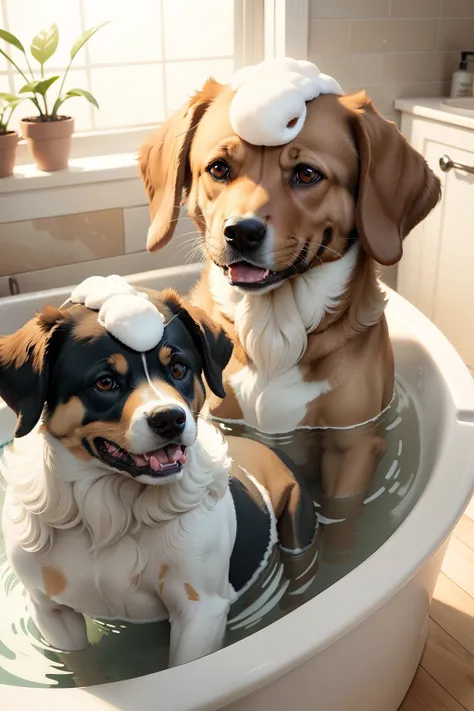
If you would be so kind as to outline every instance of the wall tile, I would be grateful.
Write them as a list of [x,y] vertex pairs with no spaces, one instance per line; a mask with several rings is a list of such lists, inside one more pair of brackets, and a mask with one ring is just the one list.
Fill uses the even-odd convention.
[[373,18],[378,18],[389,17],[390,0],[311,0],[309,15],[312,18],[360,18],[364,17]]
[[163,86],[161,65],[133,65],[135,66],[100,68],[94,70],[92,77],[92,91],[100,103],[100,109],[96,114],[96,128],[103,129],[134,125],[154,124],[164,120]]
[[[200,248],[201,238],[194,223],[188,218],[184,208],[177,223],[174,235],[170,243],[160,251],[160,259],[163,259],[163,265],[170,266],[187,263],[191,261],[199,261],[201,254]],[[150,223],[150,217],[147,205],[133,208],[124,209],[125,253],[132,253],[140,252],[145,248],[147,233]]]
[[204,3],[193,0],[164,0],[163,5],[165,49],[166,60],[177,59],[233,56],[234,51],[234,1],[208,0]]
[[383,54],[378,55],[373,53],[348,53],[346,54],[320,54],[310,55],[309,59],[316,64],[321,71],[337,78],[343,89],[348,85],[358,84],[361,89],[367,83],[371,84],[382,82],[384,77],[383,68]]
[[121,254],[124,250],[122,209],[114,209],[73,215],[0,225],[0,240],[2,251],[2,259],[0,265],[0,275],[7,275],[74,263]]
[[[368,85],[364,87],[368,96],[372,99],[374,105],[383,116],[392,120],[395,114],[394,103],[395,99],[402,97],[422,97],[433,96],[434,86],[434,82],[410,83],[391,83],[387,82],[382,84]],[[360,86],[350,86],[346,89],[348,93],[360,89]]]
[[414,19],[408,20],[394,19],[392,20],[354,20],[352,24],[352,39],[351,43],[352,51],[359,52],[392,52],[425,50],[434,50],[436,41],[438,21],[434,19]]
[[[52,288],[52,286],[57,287],[72,286],[77,284],[84,279],[92,275],[108,276],[112,274],[126,275],[143,272],[168,266],[165,257],[164,250],[153,253],[143,252],[95,260],[73,265],[69,265],[21,274],[17,278],[18,283],[21,293]],[[0,293],[5,288],[0,277]]]
[[467,17],[474,18],[474,4],[473,0],[443,0],[442,15],[444,17]]
[[101,29],[97,36],[89,44],[89,55],[91,63],[113,63],[157,61],[162,60],[162,48],[161,41],[162,35],[160,2],[150,2],[150,0],[133,0],[133,12],[128,2],[117,2],[117,0],[83,0],[85,23],[88,28],[108,20],[113,20],[109,25]]
[[140,207],[125,208],[123,212],[124,224],[124,250],[126,254],[139,252],[144,250],[146,246],[147,231],[150,225],[150,216],[148,206],[138,206]]
[[456,52],[439,52],[436,54],[436,58],[438,66],[437,79],[444,82],[451,82],[453,73],[459,69],[460,55],[460,51]]
[[178,62],[167,63],[165,68],[166,86],[166,107],[168,116],[175,111],[192,95],[201,88],[207,78],[212,76],[218,81],[225,83],[230,79],[234,71],[234,59],[217,59],[206,61]]
[[450,94],[451,81],[447,82],[435,82],[433,85],[433,96],[448,97]]
[[309,54],[327,54],[346,53],[350,50],[351,36],[351,22],[348,20],[326,20],[312,19],[309,24]]
[[396,18],[410,18],[439,17],[443,0],[391,0],[390,16]]
[[453,51],[459,49],[469,50],[474,48],[474,19],[441,19],[439,22],[438,49],[446,51]]
[[440,72],[438,58],[437,54],[430,52],[419,52],[415,53],[401,53],[385,54],[383,57],[383,80],[391,82],[406,82],[408,78],[412,83],[434,81],[440,78],[438,73]]

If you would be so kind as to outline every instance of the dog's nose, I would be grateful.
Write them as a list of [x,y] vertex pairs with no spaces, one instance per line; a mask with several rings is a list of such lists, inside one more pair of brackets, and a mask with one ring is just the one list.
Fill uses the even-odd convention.
[[266,225],[259,220],[252,218],[247,218],[232,222],[229,220],[224,229],[225,240],[234,247],[242,251],[256,247],[264,239],[266,232]]
[[162,437],[171,439],[181,434],[185,428],[186,420],[186,413],[181,407],[175,406],[169,406],[156,409],[147,415],[149,427]]

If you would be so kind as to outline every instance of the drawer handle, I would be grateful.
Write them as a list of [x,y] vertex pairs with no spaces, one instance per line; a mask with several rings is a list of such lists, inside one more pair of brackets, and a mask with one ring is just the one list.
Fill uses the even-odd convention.
[[454,161],[450,159],[448,155],[444,154],[439,160],[439,165],[440,169],[444,172],[449,172],[453,168],[461,170],[468,173],[474,174],[474,166],[470,166],[460,163]]

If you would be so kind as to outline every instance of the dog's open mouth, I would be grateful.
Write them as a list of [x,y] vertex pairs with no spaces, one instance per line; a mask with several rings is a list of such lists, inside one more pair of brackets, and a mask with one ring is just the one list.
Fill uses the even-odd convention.
[[304,247],[293,264],[285,270],[279,271],[273,271],[250,263],[245,261],[240,261],[223,267],[223,271],[231,285],[250,290],[255,290],[277,284],[297,274],[301,274],[309,268],[307,260],[308,242]]
[[103,438],[96,438],[94,443],[100,459],[109,466],[122,470],[134,477],[145,475],[155,478],[166,477],[180,472],[186,461],[185,447],[175,443],[171,443],[159,449],[139,454],[126,451],[111,441]]

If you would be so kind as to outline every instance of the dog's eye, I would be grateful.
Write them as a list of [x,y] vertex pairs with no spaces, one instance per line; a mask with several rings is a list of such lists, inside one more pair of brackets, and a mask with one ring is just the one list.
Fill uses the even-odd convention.
[[113,378],[108,376],[105,376],[98,379],[95,383],[95,387],[99,390],[103,392],[110,391],[114,389],[118,386],[116,382]]
[[324,179],[324,176],[317,170],[311,166],[304,164],[300,164],[295,167],[293,172],[292,179],[293,184],[296,185],[305,186],[312,185]]
[[188,366],[183,363],[179,361],[176,361],[170,365],[170,372],[174,380],[182,380],[188,372]]
[[227,181],[230,175],[230,170],[228,164],[223,160],[216,160],[207,166],[207,171],[215,181],[222,182]]

